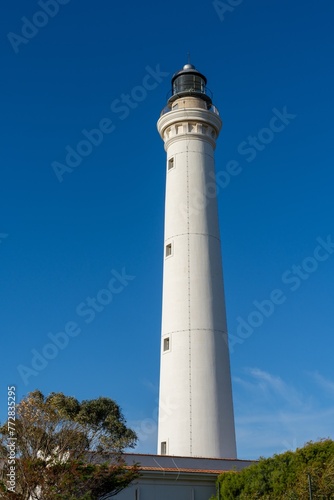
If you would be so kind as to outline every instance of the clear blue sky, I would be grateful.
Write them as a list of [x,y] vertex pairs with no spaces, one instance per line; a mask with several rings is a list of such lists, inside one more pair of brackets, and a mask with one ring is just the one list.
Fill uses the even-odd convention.
[[[73,0],[45,8],[50,14],[39,14],[42,2],[20,0],[7,4],[2,13],[1,168],[0,274],[2,351],[1,356],[1,421],[5,419],[7,385],[16,384],[19,397],[38,387],[42,392],[61,391],[82,400],[104,395],[115,399],[140,437],[138,452],[155,452],[160,340],[165,154],[155,123],[165,104],[172,74],[184,65],[190,50],[192,63],[205,74],[224,122],[216,153],[216,168],[221,182],[218,194],[229,333],[233,342],[231,358],[238,451],[239,458],[255,458],[290,449],[321,437],[334,437],[333,302],[334,263],[333,188],[333,90],[334,6],[331,0],[294,2],[288,0],[224,2],[216,9],[212,2],[180,0],[177,4]],[[32,368],[32,358],[66,328],[71,335],[65,348],[46,348],[50,359],[22,377],[17,366]],[[111,282],[112,296],[99,295],[101,301],[112,301],[96,312],[87,303]],[[83,157],[69,158],[73,166],[65,165],[66,147],[81,149]],[[90,138],[97,145],[86,147],[84,132],[100,127],[105,131]],[[238,174],[226,179],[227,165],[234,159]],[[279,305],[266,303],[266,316],[259,312],[260,302],[279,298]],[[67,167],[58,180],[54,161]]]

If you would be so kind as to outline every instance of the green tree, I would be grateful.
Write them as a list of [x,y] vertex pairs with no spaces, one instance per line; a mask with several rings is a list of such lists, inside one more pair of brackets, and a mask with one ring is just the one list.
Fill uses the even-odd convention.
[[[13,442],[13,425],[8,426],[8,421],[0,429],[0,463],[2,462],[0,481],[0,498],[14,500],[94,500],[106,498],[114,495],[130,484],[132,480],[138,476],[138,466],[126,467],[122,454],[125,448],[134,447],[137,438],[134,432],[128,428],[119,406],[111,399],[101,397],[97,399],[80,402],[73,398],[60,393],[52,393],[46,397],[38,390],[28,394],[17,406],[14,434],[16,439]],[[15,488],[9,489],[11,466],[8,453],[15,442],[16,459],[15,464]]]
[[309,498],[309,488],[311,484],[313,500],[334,500],[334,441],[327,439],[315,443],[311,442],[294,452],[290,451],[267,459],[260,458],[258,462],[239,472],[230,472],[222,474],[218,477],[217,487],[219,494],[214,500],[230,500],[234,499],[243,500],[261,499],[266,500],[303,500]]

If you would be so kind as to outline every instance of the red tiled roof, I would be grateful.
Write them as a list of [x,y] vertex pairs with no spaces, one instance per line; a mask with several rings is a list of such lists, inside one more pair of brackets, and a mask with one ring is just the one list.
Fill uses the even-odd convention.
[[209,470],[178,468],[170,468],[154,467],[140,466],[139,464],[139,470],[152,471],[170,472],[174,472],[199,473],[216,474],[220,474],[224,472],[230,472],[232,471],[220,470]]

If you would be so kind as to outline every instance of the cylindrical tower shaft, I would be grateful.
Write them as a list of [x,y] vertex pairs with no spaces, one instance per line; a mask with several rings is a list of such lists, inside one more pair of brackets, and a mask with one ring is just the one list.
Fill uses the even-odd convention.
[[[220,241],[215,183],[214,154],[215,142],[222,125],[219,115],[205,91],[206,79],[190,65],[186,65],[172,80],[174,93],[158,122],[158,130],[164,142],[167,154],[166,177],[165,227],[162,324],[158,442],[158,454],[228,458],[236,458],[234,421],[222,269]],[[189,87],[191,78],[197,78],[194,87]]]

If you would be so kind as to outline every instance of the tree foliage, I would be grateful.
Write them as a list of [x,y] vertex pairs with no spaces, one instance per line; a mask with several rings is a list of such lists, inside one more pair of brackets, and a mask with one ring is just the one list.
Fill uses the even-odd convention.
[[255,464],[239,472],[230,472],[222,474],[218,477],[219,500],[232,500],[236,499],[245,500],[259,499],[268,500],[292,500],[309,499],[310,486],[313,500],[334,500],[334,441],[328,439],[317,442],[311,442],[293,452],[289,451],[266,459],[262,458]]
[[97,399],[80,402],[73,398],[60,393],[52,393],[46,397],[39,391],[34,391],[23,398],[16,408],[15,435],[15,449],[16,453],[15,470],[15,492],[8,490],[8,474],[10,470],[8,455],[9,445],[13,443],[7,423],[0,427],[0,462],[2,466],[0,472],[0,498],[14,500],[94,500],[108,498],[116,494],[128,485],[138,474],[137,466],[126,467],[122,455],[123,449],[135,446],[136,434],[128,428],[119,406],[111,399],[101,397]]

